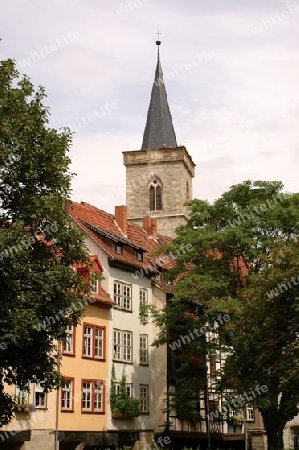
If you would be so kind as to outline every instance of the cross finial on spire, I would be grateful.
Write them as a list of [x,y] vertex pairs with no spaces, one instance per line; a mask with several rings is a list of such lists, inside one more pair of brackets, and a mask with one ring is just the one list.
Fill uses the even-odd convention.
[[157,33],[156,33],[158,36],[158,41],[157,39],[156,43],[158,46],[161,45],[160,36],[160,34],[163,34],[159,32],[159,29]]

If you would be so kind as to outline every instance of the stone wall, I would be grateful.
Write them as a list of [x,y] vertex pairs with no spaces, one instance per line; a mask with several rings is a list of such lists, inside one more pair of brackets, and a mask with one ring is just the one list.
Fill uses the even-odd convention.
[[[142,220],[144,216],[148,214],[157,220],[158,224],[158,233],[171,235],[173,237],[175,228],[185,223],[188,216],[188,208],[184,207],[185,202],[192,198],[192,179],[194,176],[194,164],[185,147],[178,147],[176,148],[167,148],[139,151],[124,152],[124,163],[126,167],[126,202],[128,210],[128,219],[142,225]],[[162,186],[162,210],[156,211],[150,211],[149,192],[150,183],[156,179]]]

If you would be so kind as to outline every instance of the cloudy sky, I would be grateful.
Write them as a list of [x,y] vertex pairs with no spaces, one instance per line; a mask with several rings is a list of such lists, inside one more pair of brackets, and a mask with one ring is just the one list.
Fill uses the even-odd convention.
[[281,180],[288,192],[298,191],[299,146],[299,53],[299,2],[278,0],[17,0],[1,0],[0,58],[14,58],[21,73],[26,73],[36,85],[44,86],[48,95],[47,102],[51,109],[51,126],[57,128],[69,126],[76,131],[71,149],[72,169],[77,175],[73,183],[73,200],[83,200],[112,212],[115,204],[125,204],[125,174],[122,151],[140,149],[154,75],[157,48],[155,44],[157,29],[161,32],[161,58],[167,92],[178,144],[185,145],[197,166],[193,192],[194,197],[212,200],[218,197],[232,185],[246,179]]

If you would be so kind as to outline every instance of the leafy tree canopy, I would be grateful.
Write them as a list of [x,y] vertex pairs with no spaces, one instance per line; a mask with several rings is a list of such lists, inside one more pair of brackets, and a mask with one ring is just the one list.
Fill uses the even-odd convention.
[[[259,385],[267,385],[267,394],[255,396],[253,402],[261,411],[268,438],[269,450],[282,450],[282,433],[285,423],[296,415],[299,398],[299,260],[298,247],[299,225],[299,195],[282,193],[283,186],[281,182],[246,181],[233,186],[211,205],[208,201],[194,200],[190,202],[191,214],[187,224],[179,229],[171,247],[163,247],[162,252],[179,250],[181,244],[192,244],[192,250],[178,257],[176,265],[168,276],[177,281],[173,289],[174,297],[162,313],[155,312],[156,319],[161,327],[160,335],[156,340],[156,345],[165,342],[171,335],[174,323],[182,323],[182,308],[201,308],[204,321],[214,321],[219,313],[228,313],[232,319],[224,326],[219,326],[220,339],[228,354],[221,385],[222,389],[232,388],[239,394],[247,392]],[[198,338],[198,355],[202,353],[202,341]],[[188,385],[188,373],[184,383]]]
[[60,132],[49,127],[49,110],[42,104],[46,93],[41,86],[37,90],[26,76],[20,77],[13,60],[0,61],[0,270],[0,426],[11,420],[15,400],[5,392],[5,385],[16,385],[26,389],[30,382],[41,381],[46,389],[57,388],[64,381],[59,371],[60,357],[56,342],[64,339],[66,323],[79,323],[83,310],[80,298],[88,289],[79,276],[75,275],[70,265],[76,260],[88,264],[87,251],[83,243],[83,236],[71,223],[67,212],[73,174],[69,170],[70,161],[68,153],[71,142],[71,132],[66,129]]

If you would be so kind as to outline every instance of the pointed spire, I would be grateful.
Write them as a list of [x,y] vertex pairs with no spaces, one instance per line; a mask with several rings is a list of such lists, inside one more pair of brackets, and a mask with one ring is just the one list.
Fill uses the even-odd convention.
[[141,150],[149,149],[155,149],[165,147],[177,147],[176,137],[173,125],[165,88],[162,69],[160,59],[159,46],[161,45],[161,41],[159,39],[156,43],[158,47],[157,64],[155,72],[155,80],[152,88],[150,104],[148,109],[146,126],[144,132]]

